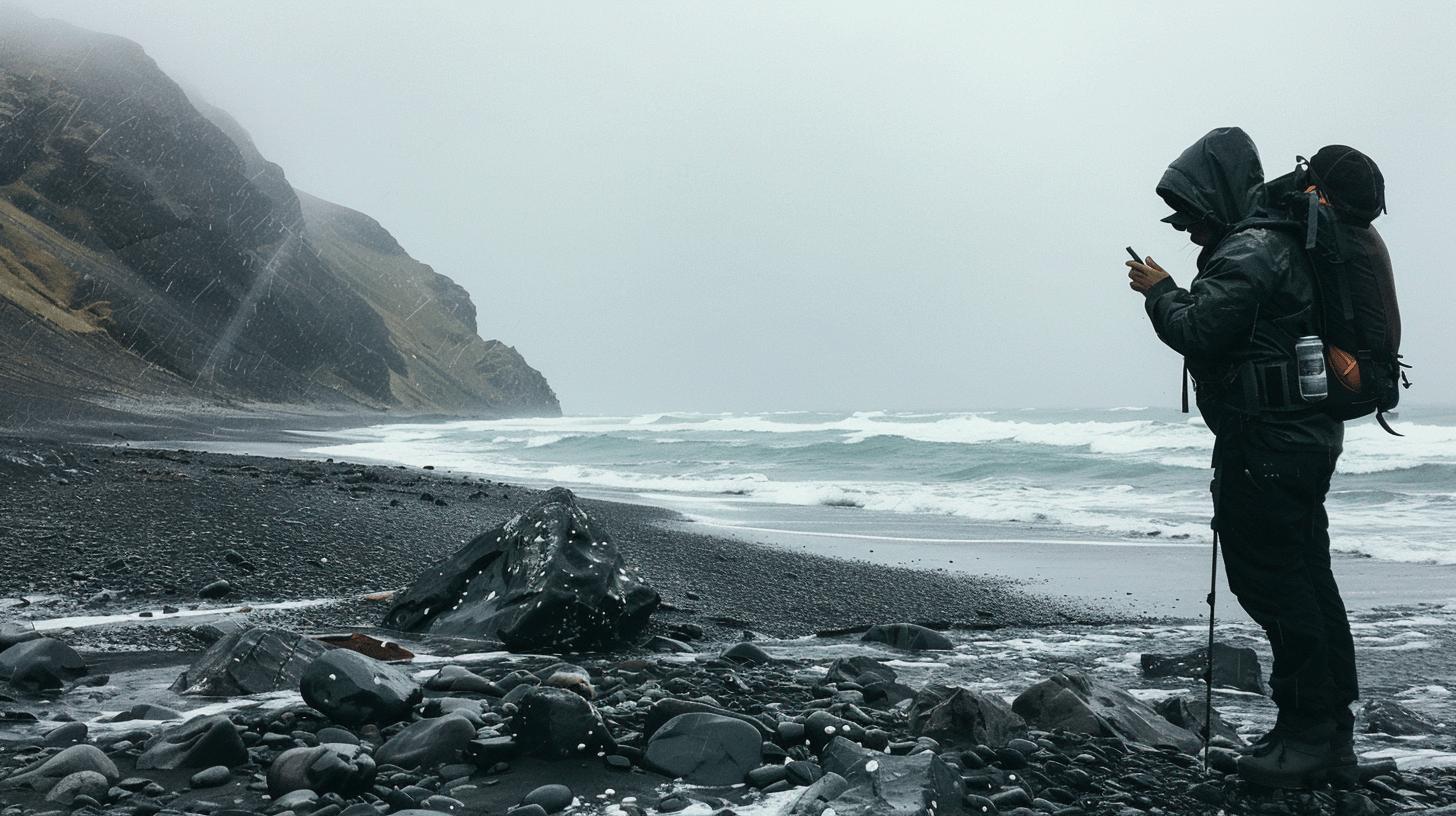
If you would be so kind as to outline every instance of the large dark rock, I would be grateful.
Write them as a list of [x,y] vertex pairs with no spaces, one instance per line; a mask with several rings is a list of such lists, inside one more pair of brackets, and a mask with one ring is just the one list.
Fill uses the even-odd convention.
[[388,725],[408,718],[412,709],[422,698],[422,689],[408,676],[397,668],[350,650],[335,649],[320,656],[305,670],[299,684],[304,701],[338,723],[353,726],[369,723]]
[[[1264,689],[1258,656],[1254,649],[1235,647],[1220,643],[1214,643],[1213,679],[1215,687],[1224,687],[1263,694]],[[1141,654],[1141,668],[1143,676],[1151,678],[1174,677],[1190,678],[1202,681],[1205,675],[1208,652],[1206,647],[1202,647],[1181,655]]]
[[28,787],[36,791],[48,791],[61,779],[77,772],[93,771],[101,774],[113,783],[120,779],[119,771],[113,761],[95,745],[77,745],[65,749],[51,757],[34,763],[0,782],[0,790]]
[[312,790],[320,794],[333,792],[345,796],[351,796],[368,789],[375,776],[376,766],[373,758],[358,745],[334,743],[288,749],[274,759],[267,772],[267,784],[270,795],[276,797],[295,790]]
[[886,754],[866,749],[843,738],[835,738],[822,752],[822,762],[827,780],[836,774],[847,782],[847,788],[831,801],[835,813],[844,816],[918,816],[963,813],[964,784],[958,772],[933,752],[926,751],[906,756]]
[[519,709],[512,722],[517,744],[523,752],[547,758],[558,758],[581,755],[595,755],[598,750],[615,747],[615,742],[601,716],[592,703],[578,694],[563,688],[546,686],[530,688],[518,702]]
[[1437,733],[1439,725],[1423,715],[1395,702],[1386,700],[1375,700],[1366,704],[1361,711],[1362,730],[1367,733],[1381,733],[1393,736],[1413,736]]
[[[1207,705],[1205,700],[1201,698],[1172,697],[1155,704],[1155,710],[1172,724],[1189,731],[1201,737]],[[1224,721],[1217,710],[1213,708],[1212,715],[1213,728],[1210,735],[1214,737],[1222,737],[1238,745],[1243,745],[1245,741],[1234,728]]]
[[1189,754],[1200,750],[1201,740],[1196,734],[1172,724],[1147,705],[1116,686],[1092,678],[1081,671],[1067,670],[1055,674],[1023,692],[1013,703],[1012,709],[1033,726],[1045,730],[1058,729],[1104,737],[1116,737],[1151,745],[1172,745]]
[[914,736],[927,736],[947,745],[961,743],[999,746],[1027,732],[1025,721],[1002,699],[993,695],[979,693],[967,688],[932,684],[917,692],[907,713],[911,732]]
[[555,487],[532,509],[475,538],[445,561],[426,570],[411,587],[399,595],[383,623],[399,630],[499,639],[511,650],[581,651],[611,647],[638,638],[660,601],[658,594],[627,568],[611,537],[588,517],[569,490]]
[[863,686],[873,682],[888,681],[892,682],[897,680],[897,674],[893,668],[867,656],[853,656],[845,658],[837,658],[830,663],[823,680],[824,683],[836,683],[851,682]]
[[28,692],[36,692],[60,688],[85,674],[87,665],[77,652],[62,642],[51,638],[36,638],[21,642],[0,653],[0,681],[8,682],[15,689]]
[[694,700],[686,700],[675,698],[662,698],[651,705],[643,722],[642,730],[644,737],[650,738],[661,726],[676,716],[687,713],[710,713],[739,719],[756,728],[765,740],[770,739],[774,734],[764,723],[751,716]]
[[692,784],[715,785],[731,785],[744,782],[747,773],[762,764],[762,741],[757,730],[740,720],[709,713],[687,713],[673,718],[656,731],[648,742],[644,760],[651,767],[671,777],[679,777]]
[[238,729],[227,716],[221,714],[197,718],[170,729],[151,740],[136,761],[136,768],[143,770],[153,769],[172,770],[184,768],[202,769],[217,766],[235,767],[248,761],[248,754]]
[[228,634],[216,642],[172,683],[172,690],[187,694],[224,697],[248,695],[283,690],[298,690],[303,673],[312,662],[327,651],[327,647],[316,641],[291,631],[270,627],[255,627]]
[[912,651],[929,650],[953,650],[953,643],[943,634],[927,627],[911,623],[898,623],[871,626],[861,637],[862,641],[883,643],[893,647]]
[[469,744],[476,738],[476,728],[466,717],[456,714],[448,714],[441,717],[418,721],[406,727],[385,742],[374,755],[375,763],[395,765],[404,768],[417,768],[428,769],[461,761]]

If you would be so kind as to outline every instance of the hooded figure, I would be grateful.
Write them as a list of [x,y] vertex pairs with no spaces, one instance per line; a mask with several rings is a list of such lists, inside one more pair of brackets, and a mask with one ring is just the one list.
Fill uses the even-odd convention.
[[1300,398],[1293,350],[1299,336],[1318,334],[1313,270],[1298,239],[1282,231],[1238,227],[1260,207],[1263,175],[1255,145],[1241,129],[1224,127],[1210,132],[1171,163],[1155,189],[1175,212],[1164,220],[1202,246],[1192,284],[1185,290],[1166,277],[1149,285],[1148,266],[1135,261],[1148,314],[1160,339],[1184,356],[1196,384],[1198,408],[1215,435],[1213,497],[1229,587],[1250,616],[1266,630],[1274,657],[1269,683],[1280,714],[1275,728],[1239,761],[1240,775],[1259,784],[1296,788],[1332,776],[1347,779],[1358,771],[1352,746],[1353,717],[1348,706],[1358,697],[1353,645],[1345,609],[1330,568],[1328,521],[1323,504],[1343,439],[1343,424]]

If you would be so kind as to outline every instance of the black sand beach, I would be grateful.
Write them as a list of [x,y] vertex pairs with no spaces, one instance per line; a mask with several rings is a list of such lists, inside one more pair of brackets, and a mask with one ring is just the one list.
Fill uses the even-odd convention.
[[[1456,772],[1398,770],[1387,760],[1370,762],[1359,788],[1293,794],[1248,790],[1227,776],[1237,735],[1228,730],[1207,777],[1194,757],[1159,740],[1197,739],[1165,722],[1141,737],[1029,728],[1013,742],[986,721],[998,704],[976,716],[962,708],[975,694],[935,709],[947,724],[929,726],[946,668],[1004,679],[1011,697],[1059,669],[1077,674],[1106,660],[1054,661],[895,649],[862,652],[857,633],[874,624],[915,622],[984,644],[1044,637],[1092,639],[1107,626],[1106,652],[1137,645],[1124,632],[1157,622],[1042,595],[1009,579],[836,558],[688,530],[670,510],[606,501],[580,502],[665,601],[645,633],[691,642],[677,655],[630,645],[615,654],[510,655],[489,644],[381,632],[388,595],[479,533],[531,508],[541,491],[425,469],[274,458],[9,438],[0,447],[0,623],[31,625],[79,650],[90,668],[71,690],[0,697],[7,722],[0,726],[0,779],[58,755],[57,729],[74,724],[115,763],[121,787],[60,802],[30,787],[0,791],[8,816],[65,808],[112,813],[278,813],[363,816],[419,808],[440,813],[504,813],[546,783],[565,783],[581,812],[827,813],[829,795],[804,786],[828,770],[841,774],[851,789],[835,806],[854,813],[1312,813],[1391,813],[1456,801]],[[243,625],[269,625],[310,635],[358,631],[397,640],[420,656],[402,668],[423,682],[449,663],[463,667],[495,689],[479,695],[430,690],[409,728],[447,726],[444,705],[468,708],[486,736],[490,748],[475,746],[440,768],[384,766],[362,793],[270,791],[266,771],[285,750],[316,746],[336,723],[287,692],[221,701],[181,697],[165,687],[221,634]],[[685,784],[643,759],[654,728],[692,706],[749,717],[767,734],[751,784]],[[530,734],[520,692],[553,682],[564,658],[587,676],[616,746],[550,760],[520,747]],[[241,737],[248,757],[201,781],[196,770],[141,769],[142,748],[203,721]],[[868,781],[866,749],[901,779],[875,803],[851,805],[855,790],[890,783]],[[139,703],[194,712],[185,725],[113,717]],[[346,729],[376,754],[402,730],[398,725]],[[1174,680],[1152,698],[1175,700],[1188,681]],[[870,688],[887,677],[898,692],[870,697]],[[743,658],[722,655],[744,639],[755,645]]]

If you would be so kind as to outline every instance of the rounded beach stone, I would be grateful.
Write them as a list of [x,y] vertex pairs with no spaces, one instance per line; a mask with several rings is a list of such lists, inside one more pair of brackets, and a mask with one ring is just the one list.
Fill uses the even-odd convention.
[[229,767],[218,765],[199,771],[191,777],[189,784],[194,788],[207,788],[216,787],[226,784],[231,778],[231,773]]
[[760,664],[770,662],[772,659],[768,653],[756,644],[747,641],[735,644],[724,651],[721,655],[722,659],[748,664]]
[[109,757],[94,745],[83,744],[70,747],[51,757],[24,769],[19,773],[0,781],[0,790],[27,787],[37,791],[48,791],[63,777],[81,771],[96,771],[110,781],[121,779],[117,767]]
[[376,774],[376,762],[357,744],[329,743],[316,746],[292,748],[277,756],[268,768],[267,781],[269,794],[277,796],[296,790],[312,790],[318,793],[336,793],[347,796],[356,794],[368,788]]
[[898,648],[915,651],[924,650],[953,650],[953,643],[944,635],[927,627],[909,623],[873,625],[861,637],[861,641],[880,642]]
[[651,766],[673,777],[680,777],[691,783],[711,785],[731,785],[743,782],[747,773],[762,763],[762,743],[758,730],[738,719],[707,713],[687,713],[673,718],[656,731],[649,741],[644,760]]
[[45,734],[44,744],[48,746],[64,746],[84,743],[87,738],[89,731],[88,727],[85,723],[77,722],[70,722],[62,725]]
[[315,659],[304,672],[300,682],[300,688],[304,701],[335,721],[350,726],[367,723],[390,724],[409,718],[411,708],[422,698],[422,690],[413,680],[396,668],[353,651],[336,648]]
[[522,800],[522,804],[533,804],[540,805],[548,814],[563,810],[570,806],[574,798],[572,791],[566,785],[558,784],[547,784],[536,788],[527,794]]
[[136,767],[141,770],[156,769],[207,768],[217,765],[235,767],[248,762],[248,754],[237,728],[227,716],[219,714],[188,721],[165,732],[151,742],[137,760]]
[[408,769],[417,768],[428,768],[461,761],[467,747],[476,736],[476,727],[467,719],[455,713],[441,717],[412,723],[385,742],[375,754],[374,759],[380,765],[388,764]]
[[86,663],[74,649],[55,639],[42,637],[21,642],[0,653],[0,679],[21,691],[34,692],[61,688],[69,682],[82,676],[86,670]]
[[97,801],[103,801],[111,784],[104,775],[96,771],[84,770],[72,773],[60,779],[46,796],[47,801],[67,805],[72,804],[79,796],[86,796]]

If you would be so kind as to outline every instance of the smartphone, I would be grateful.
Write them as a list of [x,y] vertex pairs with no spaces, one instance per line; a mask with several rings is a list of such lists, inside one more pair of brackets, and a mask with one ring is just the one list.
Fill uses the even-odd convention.
[[1126,250],[1133,260],[1141,263],[1145,262],[1143,257],[1139,256],[1139,254],[1129,246],[1125,248]]

